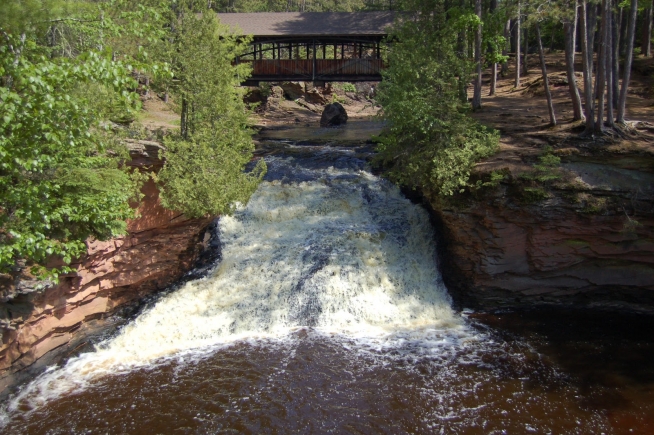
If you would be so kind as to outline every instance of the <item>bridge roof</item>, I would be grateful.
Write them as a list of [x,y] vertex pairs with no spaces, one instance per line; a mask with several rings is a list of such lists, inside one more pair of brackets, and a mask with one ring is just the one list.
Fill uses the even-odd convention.
[[304,12],[238,13],[219,13],[218,16],[221,22],[228,25],[233,29],[240,29],[244,34],[258,37],[287,36],[379,36],[388,34],[387,28],[392,25],[397,15],[391,11],[381,11],[377,12]]

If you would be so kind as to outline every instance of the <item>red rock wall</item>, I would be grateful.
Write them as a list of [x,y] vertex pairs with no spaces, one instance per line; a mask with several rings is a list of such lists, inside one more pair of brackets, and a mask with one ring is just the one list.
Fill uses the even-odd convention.
[[607,210],[597,214],[583,213],[561,200],[556,199],[535,205],[516,204],[500,193],[497,197],[484,201],[478,201],[466,207],[442,207],[435,212],[442,231],[441,261],[445,281],[463,305],[481,306],[485,308],[528,305],[539,303],[577,303],[654,311],[654,216],[650,212],[631,217],[639,223],[631,225],[623,210]]
[[0,304],[5,318],[2,322],[2,345],[0,349],[0,392],[11,382],[12,374],[28,367],[47,354],[70,343],[87,323],[114,313],[117,309],[140,300],[145,296],[164,288],[180,278],[193,264],[209,235],[205,231],[212,218],[188,219],[182,215],[165,209],[160,205],[156,186],[151,180],[144,187],[145,198],[139,209],[141,216],[128,224],[128,235],[104,242],[96,241],[88,242],[88,254],[77,266],[77,273],[72,276],[62,277],[59,284],[42,290],[28,287],[30,283],[22,282],[10,289],[4,289],[5,302]]

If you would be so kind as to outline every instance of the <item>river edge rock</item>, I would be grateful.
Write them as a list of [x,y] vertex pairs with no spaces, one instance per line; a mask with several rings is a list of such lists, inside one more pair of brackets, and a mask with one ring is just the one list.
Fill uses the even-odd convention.
[[[88,345],[88,338],[104,333],[120,320],[110,318],[116,313],[136,307],[148,296],[159,292],[178,280],[190,269],[197,265],[197,261],[212,242],[213,235],[209,226],[214,218],[189,219],[180,213],[165,209],[160,205],[158,188],[150,179],[143,187],[144,198],[138,209],[140,217],[128,223],[128,235],[106,241],[87,241],[87,255],[76,264],[77,273],[61,277],[58,285],[43,283],[24,275],[1,283],[0,322],[3,340],[0,349],[0,397],[6,395],[10,387],[37,374],[44,367]],[[126,164],[135,167],[148,167],[156,169],[163,164],[158,155],[161,147],[157,142],[136,141],[130,145],[131,161]],[[213,247],[214,255],[220,252]]]

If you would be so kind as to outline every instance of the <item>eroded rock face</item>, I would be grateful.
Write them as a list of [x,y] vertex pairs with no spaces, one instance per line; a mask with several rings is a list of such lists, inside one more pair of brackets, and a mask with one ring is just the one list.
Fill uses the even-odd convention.
[[[0,324],[2,335],[2,344],[0,348],[0,391],[13,382],[19,373],[46,355],[54,353],[80,337],[80,332],[93,322],[107,317],[121,308],[138,301],[147,295],[163,289],[181,277],[192,266],[209,239],[206,229],[212,218],[189,219],[179,213],[164,209],[160,204],[156,185],[150,180],[143,188],[144,199],[139,208],[140,218],[129,222],[127,236],[105,241],[88,241],[88,256],[75,265],[78,273],[60,278],[60,284],[41,289],[42,283],[26,278],[4,281],[0,306]],[[136,166],[162,164],[157,159],[157,143],[140,143],[134,145],[132,164]]]
[[463,206],[436,208],[436,217],[440,220],[443,243],[441,259],[444,278],[448,286],[460,300],[461,304],[489,308],[529,305],[541,303],[577,303],[608,307],[626,308],[654,312],[654,210],[650,201],[643,197],[640,201],[627,201],[616,192],[603,192],[606,196],[614,195],[617,203],[629,204],[623,208],[585,212],[558,197],[538,204],[526,205],[513,202],[505,189],[496,193],[495,197]]
[[326,127],[337,126],[346,124],[348,117],[347,113],[344,107],[339,103],[334,103],[326,105],[321,116],[320,125],[322,127]]
[[294,100],[301,98],[304,98],[305,94],[305,88],[303,84],[299,82],[282,82],[279,86],[283,89],[284,95],[287,99]]

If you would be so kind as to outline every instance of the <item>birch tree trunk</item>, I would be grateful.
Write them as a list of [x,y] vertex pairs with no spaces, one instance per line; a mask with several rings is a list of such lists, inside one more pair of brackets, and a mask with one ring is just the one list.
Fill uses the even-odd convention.
[[622,124],[626,123],[624,119],[627,93],[630,79],[632,59],[633,59],[633,47],[634,43],[637,14],[637,0],[631,0],[631,5],[629,15],[629,21],[626,38],[625,57],[623,68],[623,77],[617,111],[617,122]]
[[538,47],[542,73],[543,79],[543,83],[547,100],[550,123],[551,126],[556,126],[556,120],[551,93],[550,91],[547,73],[544,53],[539,23],[536,23],[535,27],[536,29]]

